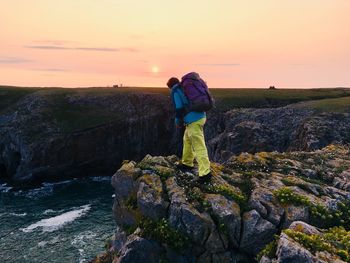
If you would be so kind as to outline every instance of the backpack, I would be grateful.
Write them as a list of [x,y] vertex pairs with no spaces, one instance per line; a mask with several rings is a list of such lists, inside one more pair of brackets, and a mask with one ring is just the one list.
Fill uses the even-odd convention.
[[195,72],[191,72],[183,76],[182,79],[181,84],[183,91],[189,102],[189,111],[193,111],[198,112],[208,111],[214,107],[214,100],[211,95],[208,88],[206,83],[200,78],[199,74]]

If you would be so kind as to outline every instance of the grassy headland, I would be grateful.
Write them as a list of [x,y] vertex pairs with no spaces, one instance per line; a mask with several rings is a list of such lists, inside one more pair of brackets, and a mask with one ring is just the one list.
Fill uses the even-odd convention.
[[[219,109],[226,110],[232,108],[246,108],[251,107],[258,108],[282,106],[298,102],[316,100],[335,98],[340,98],[350,96],[350,88],[331,88],[309,89],[279,89],[275,90],[263,89],[248,89],[241,88],[237,89],[209,89],[218,103]],[[140,88],[136,87],[110,88],[78,88],[74,89],[54,88],[24,88],[18,87],[0,86],[0,111],[13,104],[23,97],[31,93],[39,91],[41,92],[49,90],[53,93],[62,94],[91,95],[95,95],[106,96],[118,93],[152,93],[165,95],[169,95],[169,89],[165,88],[160,88],[144,87]],[[334,105],[332,109],[338,105],[342,107],[344,103],[346,104],[347,99],[336,101],[338,100],[329,101]],[[313,104],[317,108],[327,108],[328,101],[323,103]]]
[[[94,126],[118,119],[123,109],[116,111],[115,108],[100,106],[99,100],[109,100],[113,96],[123,96],[134,93],[159,94],[169,97],[169,89],[165,88],[153,88],[149,87],[145,88],[130,87],[116,88],[77,88],[73,89],[63,88],[37,88],[33,87],[27,88],[18,87],[0,86],[0,114],[9,111],[13,111],[16,103],[27,96],[34,93],[40,97],[44,97],[47,104],[47,106],[42,113],[48,118],[56,121],[63,131],[69,132],[75,130]],[[343,112],[349,109],[350,101],[350,89],[342,88],[325,88],[323,89],[279,89],[275,90],[261,89],[211,89],[211,92],[216,101],[217,109],[224,111],[234,108],[255,108],[278,107],[298,102],[303,102],[296,107],[305,107],[315,109],[319,111]],[[78,102],[72,102],[72,97],[78,98]]]

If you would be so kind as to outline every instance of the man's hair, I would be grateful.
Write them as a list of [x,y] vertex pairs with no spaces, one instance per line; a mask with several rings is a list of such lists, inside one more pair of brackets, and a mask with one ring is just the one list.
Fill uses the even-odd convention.
[[168,80],[167,85],[170,89],[175,85],[179,83],[180,83],[179,79],[175,77],[173,77]]

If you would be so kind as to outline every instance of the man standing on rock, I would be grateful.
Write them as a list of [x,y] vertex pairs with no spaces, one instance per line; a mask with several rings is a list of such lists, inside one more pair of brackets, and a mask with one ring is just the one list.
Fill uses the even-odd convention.
[[[199,183],[205,183],[210,182],[212,176],[210,168],[210,161],[209,161],[207,148],[205,142],[203,128],[206,121],[206,114],[202,105],[194,109],[198,104],[191,99],[191,94],[184,93],[184,88],[182,85],[186,79],[193,79],[197,78],[202,81],[197,73],[192,72],[186,75],[182,78],[182,83],[175,77],[170,78],[166,85],[171,89],[171,96],[175,109],[175,119],[176,127],[181,128],[184,124],[185,130],[183,138],[183,150],[181,163],[177,166],[181,169],[191,171],[194,166],[194,160],[195,158],[198,164]],[[212,100],[210,96],[210,104]],[[207,92],[209,97],[209,93]]]

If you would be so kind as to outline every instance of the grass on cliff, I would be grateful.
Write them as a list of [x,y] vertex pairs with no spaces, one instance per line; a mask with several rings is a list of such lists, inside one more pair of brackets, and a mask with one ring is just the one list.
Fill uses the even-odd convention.
[[[302,232],[302,229],[298,230],[287,229],[283,231],[287,236],[297,242],[305,248],[313,253],[325,251],[331,254],[337,256],[346,262],[350,262],[350,232],[345,230],[343,227],[334,227],[322,231],[320,234],[306,234]],[[271,259],[276,258],[277,246],[279,240],[279,236],[275,236],[275,239],[271,243],[267,244],[263,250],[256,257],[258,262],[264,255]]]
[[339,113],[346,112],[350,112],[350,97],[343,97],[341,98],[337,98],[325,99],[307,102],[301,104],[301,107],[310,108],[320,112],[341,112]]
[[346,230],[350,230],[350,201],[339,201],[336,208],[332,209],[328,209],[326,206],[312,202],[307,196],[304,196],[294,192],[291,188],[283,187],[273,192],[280,204],[288,206],[288,205],[303,206],[309,208],[312,224],[320,227],[327,228],[337,226],[343,226]]
[[[169,96],[169,89],[165,88],[140,88],[134,87],[112,88],[78,88],[74,89],[54,88],[31,88],[9,87],[0,86],[0,114],[26,96],[35,92],[40,96],[46,96],[51,102],[49,108],[44,110],[47,118],[55,120],[63,132],[67,133],[92,127],[118,119],[122,114],[122,109],[119,111],[112,111],[96,104],[86,104],[82,105],[69,103],[67,99],[67,95],[86,97],[108,98],[120,94],[142,93],[151,94],[158,94]],[[226,110],[234,108],[246,108],[251,107],[258,108],[283,106],[297,102],[305,102],[304,107],[309,107],[321,111],[329,111],[342,112],[349,110],[350,96],[350,89],[340,88],[328,89],[279,89],[275,90],[261,89],[210,89],[216,101],[217,108],[220,110]],[[310,100],[315,100],[317,101],[306,102]]]
[[256,108],[277,107],[299,102],[324,99],[329,98],[336,98],[350,96],[350,89],[336,88],[327,88],[323,89],[279,89],[275,90],[263,89],[210,89],[214,97],[218,102],[218,108],[224,110],[235,107],[242,108],[250,108],[248,107]]
[[110,122],[115,121],[121,117],[120,111],[112,111],[107,107],[102,107],[96,104],[91,103],[87,104],[81,103],[73,103],[69,101],[69,96],[79,96],[84,97],[97,95],[102,97],[110,94],[110,89],[102,90],[99,92],[95,89],[88,90],[86,89],[48,89],[40,93],[48,93],[44,96],[48,96],[50,101],[50,107],[45,110],[46,118],[56,122],[60,129],[65,133],[70,133],[75,131],[93,127]]
[[285,232],[288,236],[294,240],[313,253],[320,251],[325,251],[331,254],[339,256],[343,261],[350,262],[350,232],[346,231],[343,227],[334,227],[325,231],[321,234],[307,234],[297,231],[289,229],[283,231]]
[[[234,89],[215,89],[213,88],[209,90],[217,101],[218,109],[229,109],[235,107],[244,107],[242,108],[253,107],[258,108],[283,106],[289,104],[303,101],[316,100],[331,98],[337,98],[350,96],[350,89],[344,88],[301,89],[279,89],[275,90],[263,89],[246,89],[242,88]],[[135,87],[111,88],[81,88],[71,89],[49,88],[44,89],[60,93],[61,92],[67,92],[78,93],[82,95],[86,94],[94,95],[98,94],[102,96],[106,96],[118,93],[141,93],[169,95],[169,88]],[[9,106],[23,96],[43,88],[30,88],[4,87],[0,86],[1,107]],[[337,104],[342,107],[342,101]],[[322,103],[315,107],[322,107]],[[336,106],[337,102],[333,104]]]
[[40,88],[26,88],[12,87],[8,87],[0,86],[0,113],[7,108],[12,105],[13,105],[22,98],[32,93],[36,92]]

